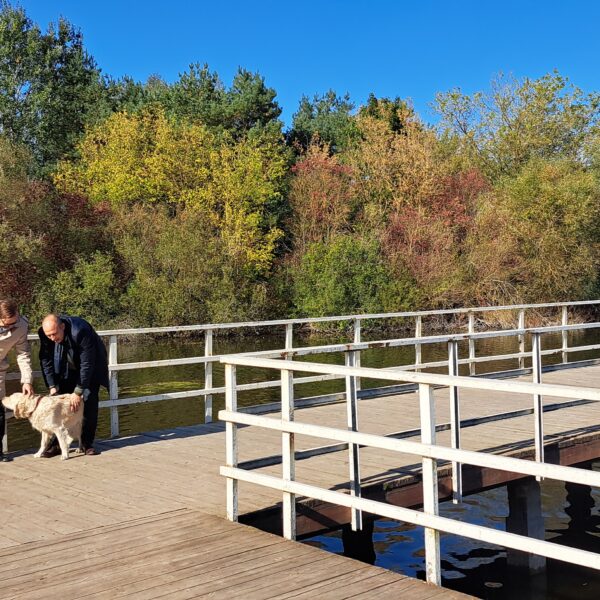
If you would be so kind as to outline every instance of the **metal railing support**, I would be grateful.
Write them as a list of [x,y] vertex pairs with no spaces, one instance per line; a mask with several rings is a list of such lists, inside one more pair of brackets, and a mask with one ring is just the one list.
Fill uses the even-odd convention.
[[[421,429],[421,442],[425,444],[434,445],[436,436],[435,429],[435,404],[432,385],[427,384],[419,384],[419,394]],[[438,516],[439,512],[437,467],[437,459],[422,457],[423,509],[425,514]],[[424,527],[426,581],[435,585],[441,585],[441,572],[439,531],[430,527]]]
[[[358,431],[358,400],[355,376],[346,376],[346,383],[347,426],[349,431]],[[361,493],[359,445],[355,444],[348,444],[349,458],[348,456],[349,470],[350,492],[352,496],[360,497]],[[362,530],[362,511],[353,508],[351,511],[351,526],[353,531]],[[355,367],[355,353],[351,351],[345,353],[345,363],[347,367]]]
[[[204,406],[204,423],[210,423],[213,419],[213,398],[212,394],[205,395]],[[205,362],[204,366],[205,376],[204,389],[207,390],[212,389],[213,385],[213,362]],[[213,330],[210,329],[205,331],[205,343],[204,356],[213,356]]]
[[[228,411],[237,411],[236,369],[235,365],[225,364],[225,406]],[[238,461],[238,451],[237,428],[236,423],[226,422],[226,465],[229,467],[237,467]],[[227,518],[231,521],[238,521],[238,483],[237,479],[231,478],[226,478],[226,508]]]
[[[564,330],[562,332],[562,362],[567,364],[568,360],[568,331]],[[562,326],[568,326],[568,307],[563,305],[562,310]]]
[[[109,339],[109,400],[114,401],[118,400],[118,372],[110,368],[110,367],[118,365],[118,340],[116,335],[111,335]],[[110,411],[110,423],[111,437],[117,437],[119,434],[119,421],[118,406],[111,406]]]
[[[525,356],[524,358],[525,350],[525,335],[521,333],[518,337],[519,345],[519,352],[522,356],[518,360],[520,370],[525,368]],[[525,329],[525,311],[520,309],[518,319],[518,329]]]
[[[361,319],[355,319],[353,323],[353,329],[354,333],[353,340],[356,345],[361,342]],[[361,366],[361,356],[360,350],[356,350],[354,354],[354,366],[359,367]],[[355,381],[356,390],[361,390],[361,379],[356,376]]]
[[[543,399],[541,394],[533,394],[534,407],[535,431],[535,454],[537,462],[544,462],[544,444],[543,421]],[[542,380],[541,338],[541,334],[534,332],[532,335],[532,365],[533,383],[540,384]]]
[[[457,386],[450,386],[449,391],[451,426],[451,440],[452,448],[460,449],[461,425],[460,417],[459,390]],[[459,503],[462,499],[462,463],[452,462],[452,481],[453,503]],[[458,376],[458,341],[450,341],[448,345],[449,354],[448,367],[449,376]]]
[[[422,316],[417,316],[415,320],[415,338],[422,338]],[[422,363],[422,349],[421,344],[415,344],[415,365],[418,365]],[[420,371],[420,368],[417,366],[415,369],[416,373]]]
[[[289,422],[294,420],[294,411],[293,372],[288,370],[281,370],[281,417],[283,422]],[[284,481],[295,481],[295,444],[294,433],[286,432],[282,432],[282,476]],[[283,491],[283,534],[286,539],[295,540],[296,536],[296,517],[295,494]]]
[[[469,339],[468,343],[469,353],[469,375],[476,375],[476,363],[472,361],[475,357],[475,340]],[[475,317],[474,313],[470,312],[468,316],[468,333],[471,334],[475,333]]]

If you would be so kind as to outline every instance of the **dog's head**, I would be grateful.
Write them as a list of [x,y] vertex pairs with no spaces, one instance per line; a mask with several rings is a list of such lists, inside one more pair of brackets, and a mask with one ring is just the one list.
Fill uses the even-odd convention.
[[34,411],[38,403],[39,396],[27,396],[22,393],[18,392],[2,399],[2,404],[7,408],[13,410],[15,418],[28,418]]

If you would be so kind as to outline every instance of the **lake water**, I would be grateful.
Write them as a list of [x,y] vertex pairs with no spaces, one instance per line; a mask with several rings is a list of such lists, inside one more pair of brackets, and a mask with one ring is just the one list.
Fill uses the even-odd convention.
[[[594,572],[570,567],[562,563],[550,564],[548,589],[542,593],[526,593],[520,588],[518,594],[505,583],[515,579],[506,573],[506,554],[503,549],[448,535],[442,535],[443,585],[484,598],[600,598],[600,578]],[[422,528],[382,519],[376,522],[374,536],[377,565],[409,575],[424,578]],[[201,397],[126,406],[119,409],[120,435],[129,435],[146,431],[203,423],[204,408]],[[574,527],[567,512],[564,485],[544,480],[542,486],[547,538],[600,552],[599,528],[600,517],[596,507]],[[204,384],[204,365],[182,366],[119,372],[119,397],[129,397],[202,388]],[[147,336],[119,344],[119,362],[132,362],[203,355],[203,336],[180,339]],[[465,498],[461,505],[441,504],[441,514],[454,514],[467,521],[503,529],[508,506],[504,487]],[[214,354],[283,348],[283,334],[247,336],[239,339],[215,337]],[[361,352],[362,365],[368,367],[385,367],[414,363],[414,350],[410,347],[384,349],[378,348]],[[28,422],[11,420],[9,427],[9,450],[35,448],[39,443],[39,434],[31,430]],[[518,352],[517,338],[498,338],[478,341],[476,345],[477,356]],[[240,392],[238,401],[241,406],[273,402],[279,400],[279,388]],[[310,396],[344,390],[342,380],[300,385],[296,389],[299,396]],[[296,346],[352,341],[349,332],[330,335],[315,335],[294,340]],[[238,383],[246,383],[277,378],[273,372],[238,367]],[[340,533],[312,538],[308,542],[334,552],[342,552]],[[593,330],[569,334],[569,346],[599,343],[600,334]],[[447,358],[447,344],[423,345],[423,362]],[[478,370],[494,371],[517,367],[515,360],[478,365]],[[110,436],[109,411],[100,412],[98,438]],[[344,364],[342,354],[303,357],[308,361]],[[560,347],[561,335],[549,334],[543,337],[543,348]],[[214,386],[223,386],[223,367],[217,363],[214,367]],[[382,339],[393,335],[363,333],[363,340]],[[214,396],[214,415],[223,407],[223,396]],[[570,360],[598,357],[597,353],[577,353]],[[559,362],[560,355],[544,358],[544,364]],[[460,343],[460,357],[467,356],[466,343]],[[7,382],[8,392],[18,389],[16,382]],[[595,491],[593,495],[600,508],[600,495]],[[36,381],[37,390],[43,390],[43,381]],[[34,344],[34,362],[37,368],[36,348]],[[370,385],[368,380],[363,382],[364,389]]]

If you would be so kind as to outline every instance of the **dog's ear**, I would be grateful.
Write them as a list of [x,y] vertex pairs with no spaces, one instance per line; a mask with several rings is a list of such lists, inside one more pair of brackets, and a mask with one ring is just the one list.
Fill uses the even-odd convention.
[[[23,410],[24,406],[24,402],[23,401],[24,399],[22,394],[18,394],[21,397],[17,397],[15,404],[14,402],[14,407],[13,409],[15,418],[20,419],[20,418],[24,418]],[[13,397],[17,395],[17,394],[13,394]]]
[[33,413],[36,409],[38,405],[42,395],[35,395],[33,396],[28,396],[23,398],[23,409],[22,413],[24,418],[29,418]]

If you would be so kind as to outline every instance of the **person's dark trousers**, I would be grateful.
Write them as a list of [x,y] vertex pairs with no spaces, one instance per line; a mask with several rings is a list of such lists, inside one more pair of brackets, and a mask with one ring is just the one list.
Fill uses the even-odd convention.
[[97,425],[98,418],[99,386],[94,385],[90,390],[90,392],[84,403],[84,410],[82,427],[81,442],[84,449],[88,449],[93,447]]
[[0,455],[2,452],[1,441],[4,436],[5,432],[5,410],[4,406],[0,404]]

